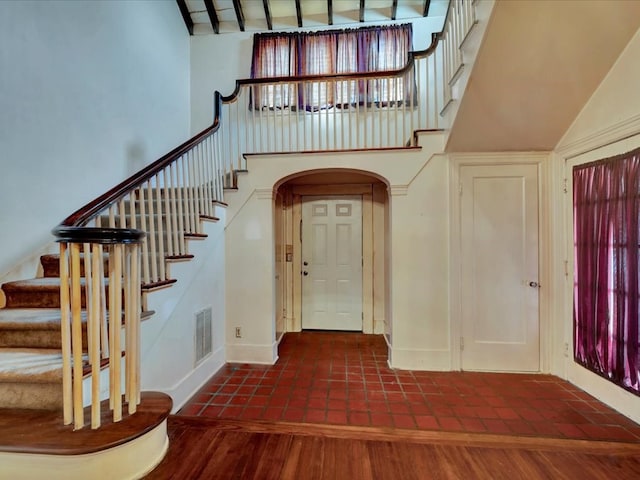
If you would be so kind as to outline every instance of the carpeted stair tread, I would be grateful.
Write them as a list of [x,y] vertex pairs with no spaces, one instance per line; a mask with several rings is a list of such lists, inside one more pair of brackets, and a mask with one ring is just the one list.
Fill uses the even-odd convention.
[[[7,308],[60,308],[60,279],[55,277],[43,277],[38,278],[9,282],[2,285],[2,289],[5,295],[6,303]],[[85,282],[83,278],[81,281],[81,287],[83,291],[82,300],[84,306],[85,301],[84,288]]]
[[[40,260],[43,270],[43,276],[51,278],[60,276],[60,259],[59,254],[47,254],[41,256]],[[108,274],[108,253],[103,253],[103,266],[106,277]],[[80,253],[80,259],[81,275],[85,276],[84,254]]]
[[[5,308],[0,310],[0,332],[7,330],[51,330],[60,331],[61,313],[59,308]],[[86,322],[86,310],[81,313],[83,322]]]
[[60,351],[55,349],[30,349],[0,348],[0,383],[57,383],[62,381],[62,356]]
[[[31,348],[45,348],[57,349],[61,348],[61,313],[59,309],[47,308],[6,308],[0,310],[0,347]],[[86,311],[82,310],[81,315],[83,326],[83,337],[86,341]]]

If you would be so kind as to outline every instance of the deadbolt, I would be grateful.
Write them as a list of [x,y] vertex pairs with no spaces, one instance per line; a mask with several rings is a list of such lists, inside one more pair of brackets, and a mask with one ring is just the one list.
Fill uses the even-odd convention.
[[303,271],[303,275],[306,276],[308,275],[308,271]]
[[304,266],[307,266],[308,264],[307,260],[306,262],[305,260],[303,263]]
[[529,286],[533,288],[540,288],[540,286],[537,282],[533,281],[531,281],[530,283],[529,281]]

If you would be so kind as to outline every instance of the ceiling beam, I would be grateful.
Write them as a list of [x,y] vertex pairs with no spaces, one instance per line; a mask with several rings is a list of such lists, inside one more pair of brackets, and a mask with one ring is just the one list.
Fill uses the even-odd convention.
[[327,0],[328,16],[328,25],[333,25],[333,1],[331,0]]
[[270,7],[269,0],[263,0],[263,3],[264,9],[267,25],[269,30],[273,30],[272,17]]
[[237,19],[240,31],[244,32],[245,30],[245,21],[243,12],[240,0],[233,0],[233,4]]
[[391,18],[391,20],[396,20],[398,3],[398,0],[393,0]]
[[213,0],[203,0],[213,29],[216,34],[219,34],[219,20],[213,4]]
[[302,16],[301,1],[299,0],[295,0],[296,9],[296,13],[297,17],[298,27],[302,27],[303,25]]
[[360,22],[364,22],[365,14],[365,0],[360,0],[359,19]]
[[424,2],[423,13],[423,17],[427,17],[429,12],[431,0],[425,0]]
[[193,36],[193,32],[194,26],[192,19],[185,0],[176,0],[180,11],[190,36]]

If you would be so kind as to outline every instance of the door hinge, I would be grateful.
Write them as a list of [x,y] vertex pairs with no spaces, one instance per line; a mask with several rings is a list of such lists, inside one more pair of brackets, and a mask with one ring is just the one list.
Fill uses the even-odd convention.
[[567,277],[569,276],[568,261],[569,260],[565,260],[564,263],[565,276]]
[[568,180],[569,179],[565,178],[563,180],[563,191],[566,195],[568,192]]
[[459,182],[459,195],[462,196],[463,190],[463,186],[462,182]]
[[463,351],[464,349],[464,337],[461,336],[460,339],[460,350]]
[[364,314],[365,313],[361,312],[361,319],[364,320]]

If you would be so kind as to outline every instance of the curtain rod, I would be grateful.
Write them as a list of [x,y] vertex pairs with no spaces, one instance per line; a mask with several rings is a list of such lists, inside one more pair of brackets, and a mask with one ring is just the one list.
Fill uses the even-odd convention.
[[382,29],[392,30],[393,29],[399,29],[412,28],[412,23],[403,23],[405,24],[384,25],[350,28],[325,30],[290,32],[260,32],[254,33],[254,37],[296,37],[302,35],[308,36],[315,35],[321,35],[337,33],[347,33],[361,31],[372,31]]

